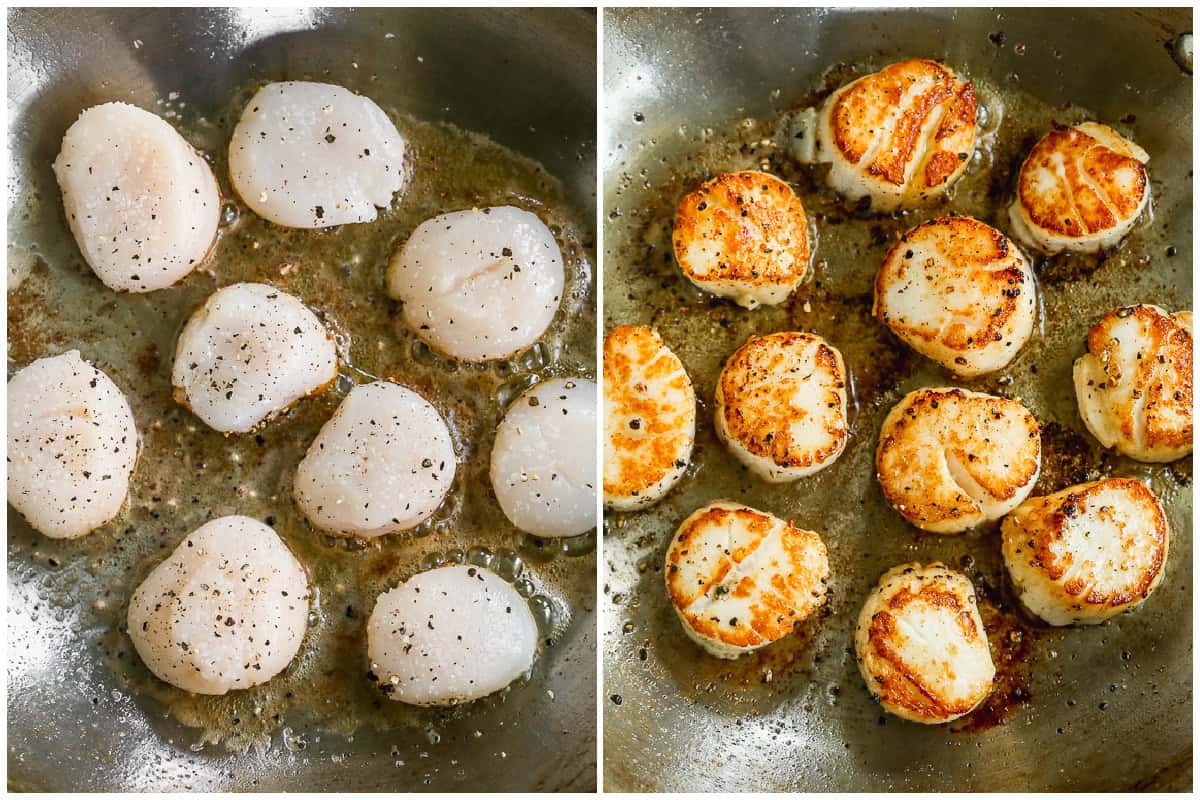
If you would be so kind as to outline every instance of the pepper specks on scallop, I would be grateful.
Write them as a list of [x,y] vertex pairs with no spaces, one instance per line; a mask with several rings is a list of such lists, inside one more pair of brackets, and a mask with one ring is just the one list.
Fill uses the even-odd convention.
[[595,481],[596,447],[597,387],[592,381],[579,379],[552,379],[536,385],[522,394],[511,404],[497,430],[490,465],[492,487],[506,516],[519,529],[541,537],[562,537],[579,535],[595,528],[597,490]]
[[646,326],[617,326],[605,339],[603,351],[604,401],[604,448],[603,479],[604,501],[607,507],[622,511],[638,510],[658,502],[683,476],[691,456],[695,438],[696,398],[692,382],[681,362],[654,329]]
[[373,100],[337,85],[303,81],[287,81],[264,85],[247,104],[229,142],[229,166],[234,187],[243,200],[255,213],[276,224],[293,228],[319,228],[376,220],[377,208],[387,207],[408,182],[405,162],[406,142],[386,113]]
[[1032,335],[1037,315],[1036,286],[1029,262],[1015,245],[998,230],[970,217],[940,217],[909,230],[889,251],[875,279],[873,315],[909,346],[959,376],[973,377],[1001,369],[1013,360]]
[[53,169],[62,192],[67,221],[86,261],[104,284],[115,291],[146,292],[168,287],[185,277],[204,259],[215,239],[220,215],[220,201],[217,183],[206,161],[169,123],[152,113],[124,103],[112,102],[86,109],[67,131]]
[[317,316],[295,297],[265,284],[241,283],[221,288],[192,314],[179,336],[172,373],[176,399],[212,428],[225,432],[248,432],[301,399],[320,390],[336,378],[337,354],[335,343]]
[[38,360],[17,372],[8,382],[7,475],[8,501],[36,529],[51,538],[78,538],[116,517],[125,502],[138,453],[139,439],[132,411],[123,393],[104,372],[82,360],[77,350]]
[[450,431],[435,407],[408,387],[384,381],[355,386],[314,439],[296,472],[292,490],[300,509],[315,526],[327,532],[364,537],[374,537],[415,527],[435,512],[451,488],[456,470],[456,459]]
[[412,234],[391,260],[387,276],[388,295],[403,302],[403,318],[410,329],[433,348],[461,361],[480,361],[504,358],[528,348],[539,339],[553,320],[561,301],[565,278],[561,251],[551,231],[535,214],[508,205],[452,212],[424,221]]
[[367,644],[371,675],[377,679],[379,687],[390,699],[421,706],[444,706],[473,701],[505,688],[532,668],[537,646],[538,628],[527,603],[510,584],[486,568],[454,564],[420,573],[380,596],[367,624]]
[[285,669],[299,651],[307,625],[310,595],[305,570],[277,534],[259,521],[243,516],[227,516],[210,521],[185,537],[166,560],[156,566],[132,594],[127,620],[129,633],[142,661],[159,679],[195,694],[218,695],[264,683]]

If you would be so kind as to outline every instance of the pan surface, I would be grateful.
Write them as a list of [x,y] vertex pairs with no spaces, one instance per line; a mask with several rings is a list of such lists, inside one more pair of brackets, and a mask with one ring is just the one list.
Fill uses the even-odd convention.
[[[595,536],[543,543],[519,533],[503,518],[486,476],[492,433],[506,402],[531,381],[552,376],[594,377],[595,17],[579,10],[138,10],[23,9],[9,16],[9,373],[38,357],[76,348],[111,375],[129,397],[144,442],[129,504],[116,521],[80,541],[55,541],[39,536],[10,508],[8,520],[8,760],[10,789],[43,791],[150,790],[587,790],[595,788]],[[317,592],[305,645],[288,670],[262,686],[221,698],[195,698],[155,680],[132,652],[122,626],[129,592],[185,534],[213,516],[237,512],[272,523],[306,567]],[[50,166],[67,125],[88,105],[119,98],[164,115],[211,159],[227,207],[213,259],[175,287],[146,295],[117,295],[104,289],[87,268],[70,236]],[[416,344],[382,291],[386,259],[420,221],[443,211],[503,203],[530,208],[547,220],[563,248],[569,278],[562,309],[540,345],[501,364],[453,365]],[[290,79],[329,80],[369,96],[390,112],[415,151],[410,192],[374,222],[318,232],[281,230],[253,216],[231,192],[224,158],[229,133],[251,91],[264,82]],[[382,699],[368,682],[363,627],[379,591],[447,558],[492,564],[527,595],[544,622],[542,651],[530,678],[484,701],[447,710],[416,709]],[[462,467],[446,506],[416,534],[356,543],[322,536],[306,527],[290,498],[291,474],[308,443],[351,386],[374,376],[394,378],[417,388],[450,419]],[[169,399],[174,337],[189,313],[215,288],[238,280],[264,280],[299,295],[334,326],[344,362],[337,384],[251,436],[227,438],[205,427]]]
[[[602,625],[607,791],[1186,790],[1192,782],[1192,461],[1147,466],[1103,452],[1078,418],[1069,370],[1092,323],[1117,305],[1151,301],[1172,310],[1192,308],[1192,82],[1172,44],[1192,26],[1191,10],[788,9],[608,11],[605,22],[604,325],[653,324],[689,370],[700,402],[696,452],[686,478],[662,503],[645,512],[605,516]],[[1021,614],[1004,583],[995,528],[949,537],[921,536],[887,507],[874,475],[874,451],[882,417],[910,389],[952,382],[948,374],[907,350],[870,317],[870,287],[875,271],[895,237],[922,220],[950,211],[976,215],[1004,231],[1012,173],[1031,144],[1052,125],[1091,118],[1113,124],[1149,151],[1154,213],[1108,258],[1057,257],[1038,261],[1041,330],[1009,368],[965,386],[1024,399],[1043,424],[1043,471],[1035,495],[1108,474],[1145,478],[1164,501],[1173,534],[1165,582],[1140,610],[1092,628],[1048,629]],[[897,217],[870,217],[847,208],[786,154],[789,112],[815,103],[849,79],[905,57],[941,58],[976,81],[996,137],[980,151],[949,202]],[[731,663],[706,656],[685,637],[666,599],[661,568],[669,536],[689,513],[719,497],[750,504],[820,532],[829,547],[832,571],[827,612],[789,639]],[[867,693],[852,654],[851,630],[866,594],[886,569],[912,560],[941,560],[967,573],[975,583],[999,672],[990,701],[967,718],[947,726],[923,727],[886,715]],[[793,484],[769,486],[739,467],[712,432],[712,392],[721,363],[752,334],[787,329],[815,330],[843,351],[853,380],[851,441],[836,465]],[[717,172],[764,167],[794,184],[816,224],[814,277],[784,306],[749,312],[700,293],[682,278],[671,255],[670,226],[678,199]]]

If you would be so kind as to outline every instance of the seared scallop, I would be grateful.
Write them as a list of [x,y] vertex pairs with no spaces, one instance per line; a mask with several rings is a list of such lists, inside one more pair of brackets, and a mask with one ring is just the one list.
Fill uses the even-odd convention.
[[296,471],[292,492],[300,509],[314,526],[329,533],[370,538],[413,528],[436,512],[450,489],[457,469],[451,433],[436,408],[413,390],[395,383],[379,381],[354,387],[314,439]]
[[53,169],[62,192],[67,221],[85,259],[102,282],[114,291],[145,292],[168,287],[189,274],[205,257],[214,242],[221,212],[218,186],[206,161],[170,124],[154,114],[125,103],[111,102],[89,108],[68,128]]
[[920,529],[936,533],[957,533],[1002,517],[1027,497],[1040,474],[1040,425],[1021,402],[956,388],[929,388],[911,392],[889,412],[882,426],[876,457],[877,475],[886,499],[899,514]]
[[1114,309],[1091,328],[1087,342],[1088,352],[1075,361],[1074,380],[1080,414],[1089,431],[1104,445],[1132,458],[1148,462],[1167,462],[1192,453],[1193,352],[1191,311],[1170,313],[1154,305],[1138,305]]
[[883,212],[923,205],[944,195],[964,172],[974,152],[976,125],[976,95],[973,83],[961,79],[946,66],[930,60],[916,59],[896,63],[858,79],[834,92],[823,104],[818,112],[815,159],[830,166],[828,185],[852,201],[869,197],[872,210]]
[[718,435],[740,461],[765,480],[773,482],[791,481],[810,475],[832,464],[842,452],[847,442],[847,374],[841,354],[820,337],[809,333],[785,332],[752,338],[730,357],[717,380],[715,426]]
[[719,296],[733,299],[737,304],[752,309],[760,305],[773,305],[783,302],[806,277],[810,256],[808,224],[803,204],[788,184],[767,173],[747,171],[718,175],[684,198],[676,213],[673,235],[674,252],[683,274],[698,287]]
[[390,205],[394,194],[404,189],[408,178],[405,163],[406,142],[387,115],[375,102],[338,85],[301,81],[287,81],[264,85],[247,104],[234,130],[229,147],[229,167],[233,184],[240,197],[256,214],[279,225],[292,228],[318,228],[376,220],[377,209]]
[[535,214],[515,207],[503,206],[452,212],[422,222],[391,260],[387,275],[388,295],[403,302],[403,317],[408,326],[431,347],[454,358],[470,362],[506,358],[533,345],[548,328],[559,307],[565,283],[562,253],[551,231]]
[[667,346],[656,331],[646,326],[617,326],[605,339],[603,357],[604,396],[604,440],[603,487],[606,507],[621,511],[637,510],[658,502],[682,477],[690,459],[695,438],[696,398],[692,383],[680,360]]
[[977,220],[965,217],[944,217],[925,222],[906,233],[885,258],[875,280],[873,315],[910,347],[962,377],[973,377],[1001,369],[1009,363],[1030,338],[1036,321],[1036,293],[1033,273],[1026,258],[1003,233]]
[[1149,202],[1150,186],[1145,165],[1150,158],[1144,150],[1109,127],[1095,122],[1087,122],[1071,127],[1052,130],[1036,144],[1022,165],[1018,176],[1016,197],[1009,211],[1014,234],[1023,241],[1045,252],[1094,252],[1113,247],[1127,234]]
[[175,398],[209,426],[221,432],[246,432],[283,411],[302,398],[321,390],[337,376],[337,353],[334,341],[319,319],[299,299],[265,284],[241,283],[221,288],[192,314],[179,336],[172,374]]
[[597,388],[594,382],[580,379],[552,379],[536,385],[519,396],[508,409],[497,430],[490,463],[492,486],[502,510],[517,528],[541,537],[563,537],[580,535],[596,526],[596,448]]
[[304,569],[273,529],[246,516],[227,516],[210,521],[185,537],[167,559],[154,568],[133,593],[128,612],[128,632],[142,661],[159,679],[190,692],[217,696],[265,683],[287,667],[299,650],[307,625],[310,593]]
[[26,518],[32,527],[50,538],[76,538],[91,532],[117,515],[125,502],[139,449],[139,439],[133,414],[123,393],[104,372],[82,360],[78,351],[72,350],[61,355],[39,359],[14,374],[7,386],[7,480],[9,504]]
[[854,635],[855,650],[859,668],[869,691],[885,710],[904,719],[923,724],[941,724],[963,716],[979,705],[991,691],[995,674],[986,633],[978,608],[974,589],[968,578],[938,562],[925,566],[913,562],[886,571],[868,597],[860,613]]
[[733,502],[718,502],[698,510],[685,520],[673,537],[666,556],[665,578],[668,595],[687,635],[709,653],[721,658],[733,659],[784,638],[825,603],[829,568],[827,549],[818,534],[797,527],[769,514]]
[[530,670],[535,657],[538,635],[536,623],[526,602],[511,585],[489,570],[474,566],[452,565],[420,573],[380,596],[367,624],[367,642],[371,676],[389,698],[418,706],[445,706],[475,700],[503,689]]
[[1111,478],[1074,486],[1048,496],[1030,498],[1005,518],[1002,527],[1002,554],[1013,585],[1024,606],[1051,625],[1096,624],[1138,606],[1147,599],[1164,577],[1169,541],[1167,520],[1157,498],[1142,482],[1126,478]]

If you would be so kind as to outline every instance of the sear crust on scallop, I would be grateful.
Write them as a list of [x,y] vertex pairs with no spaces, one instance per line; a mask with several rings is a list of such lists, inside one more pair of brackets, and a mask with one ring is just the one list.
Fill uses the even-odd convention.
[[831,164],[828,185],[852,201],[870,197],[871,208],[879,213],[918,206],[944,195],[965,170],[974,152],[976,128],[976,99],[974,83],[961,80],[947,67],[931,60],[916,59],[899,62],[858,79],[832,93],[818,112],[817,161]]
[[1096,624],[1133,608],[1145,601],[1163,579],[1169,544],[1168,524],[1158,499],[1142,482],[1126,478],[1112,478],[1073,486],[1049,496],[1030,498],[1006,517],[1002,525],[1002,554],[1015,590],[1025,607],[1051,625]]
[[228,516],[212,520],[186,536],[166,560],[156,566],[132,594],[128,614],[128,630],[138,654],[149,669],[162,680],[187,691],[214,696],[262,684],[286,668],[300,648],[307,625],[310,594],[305,570],[271,527],[246,516]]
[[50,538],[76,538],[91,532],[116,516],[125,503],[140,444],[133,414],[124,394],[104,372],[82,360],[78,351],[72,350],[62,355],[38,359],[12,376],[7,385],[7,474],[8,502],[37,530]]
[[452,486],[456,471],[456,458],[450,430],[436,408],[414,391],[396,383],[378,381],[355,386],[320,430],[296,470],[292,492],[301,511],[314,526],[329,533],[369,538],[414,528],[437,511]]
[[868,690],[886,711],[910,721],[925,724],[945,723],[969,713],[985,699],[991,690],[995,674],[986,632],[977,606],[974,588],[969,579],[938,562],[925,566],[912,562],[892,569],[884,574],[867,599],[858,618],[854,639],[857,661]]
[[1036,291],[1033,273],[1027,260],[1012,242],[999,231],[975,219],[964,217],[942,217],[924,223],[907,232],[888,254],[875,279],[873,315],[909,346],[961,377],[974,377],[1001,369],[1011,362],[1032,334],[1037,314]]
[[1022,165],[1018,176],[1016,198],[1008,210],[1014,233],[1018,238],[1044,252],[1095,252],[1115,246],[1130,230],[1150,200],[1150,187],[1146,167],[1149,157],[1144,150],[1104,124],[1088,122],[1071,127],[1052,130],[1036,144]]
[[1088,352],[1075,361],[1074,381],[1080,415],[1091,433],[1106,447],[1143,462],[1168,462],[1192,453],[1193,356],[1192,317],[1190,310],[1171,314],[1153,304],[1115,308],[1090,329],[1087,342]]
[[745,171],[718,175],[684,198],[679,205],[674,222],[673,242],[676,258],[684,275],[697,287],[751,309],[761,305],[773,305],[783,302],[807,276],[810,254],[808,223],[803,205],[790,186],[778,178],[763,172]]
[[613,329],[604,342],[603,363],[604,395],[604,457],[603,476],[605,505],[620,512],[638,510],[658,502],[682,477],[690,459],[695,436],[696,416],[696,398],[692,383],[680,361],[652,328],[645,326],[620,326]]
[[957,388],[929,388],[913,391],[892,409],[883,423],[876,457],[877,475],[885,497],[895,510],[916,527],[935,533],[957,533],[1002,517],[1029,495],[1040,473],[1041,440],[1039,423],[1020,402]]
[[718,435],[740,461],[763,479],[772,482],[791,481],[810,475],[832,464],[844,450],[847,440],[847,415],[846,370],[841,354],[820,337],[809,333],[783,332],[752,338],[730,357],[717,380],[715,426]]
[[67,221],[84,257],[100,280],[113,291],[141,293],[165,288],[184,278],[205,258],[215,241],[221,210],[218,185],[206,161],[169,123],[152,113],[125,103],[109,102],[85,110],[68,129],[52,168],[62,192]]
[[720,658],[733,659],[783,638],[825,603],[829,570],[827,550],[818,534],[798,528],[774,516],[733,502],[717,502],[690,515],[675,533],[666,556],[665,580],[668,594],[687,635],[708,652]]
[[388,698],[417,706],[446,706],[469,702],[501,690],[529,671],[536,655],[538,628],[527,603],[514,587],[490,570],[470,565],[449,565],[417,574],[379,597],[367,625],[367,646],[371,678]]
[[191,316],[179,336],[172,373],[175,399],[212,428],[227,433],[247,433],[303,398],[321,391],[336,378],[338,358],[334,341],[318,317],[297,298],[268,285],[239,282],[214,292]]

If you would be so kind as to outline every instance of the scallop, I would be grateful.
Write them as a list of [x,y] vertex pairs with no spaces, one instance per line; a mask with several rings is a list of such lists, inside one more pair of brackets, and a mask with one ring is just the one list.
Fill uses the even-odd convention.
[[828,184],[853,202],[868,199],[873,211],[886,212],[928,204],[945,195],[964,172],[975,150],[977,104],[974,83],[960,79],[950,68],[931,60],[915,59],[899,62],[856,80],[834,92],[818,110],[815,160],[829,164]]
[[696,416],[696,397],[692,383],[680,360],[667,346],[656,330],[646,326],[617,326],[605,338],[603,353],[604,403],[604,442],[603,485],[605,506],[618,511],[639,510],[658,502],[683,476],[690,459],[695,438]]
[[848,437],[847,410],[847,372],[840,352],[816,334],[785,332],[752,338],[730,357],[717,380],[715,426],[718,436],[742,463],[765,481],[784,482],[806,477],[831,465],[844,450]]
[[380,596],[366,628],[371,675],[388,698],[419,706],[445,706],[472,701],[501,690],[532,670],[539,632],[527,603],[510,584],[489,570],[476,566],[451,565],[420,573]]
[[1087,342],[1088,352],[1075,361],[1074,380],[1079,412],[1088,430],[1106,447],[1143,462],[1165,462],[1184,457],[1193,451],[1193,360],[1192,317],[1190,310],[1171,314],[1157,306],[1141,304],[1114,309],[1091,328]]
[[1002,554],[1013,585],[1024,606],[1051,625],[1096,624],[1141,605],[1160,584],[1165,573],[1169,543],[1168,524],[1158,499],[1142,482],[1126,478],[1111,478],[1074,486],[1047,496],[1030,498],[1006,517],[1002,525]]
[[784,638],[825,603],[830,571],[826,547],[818,534],[797,527],[770,514],[736,503],[721,501],[697,510],[683,522],[672,538],[666,557],[665,577],[667,592],[686,634],[707,652],[720,658],[734,659]]
[[389,207],[395,194],[405,189],[408,177],[405,161],[406,142],[386,113],[374,101],[338,85],[303,81],[287,81],[263,85],[246,106],[234,130],[229,147],[229,168],[234,187],[245,204],[259,216],[284,227],[313,229],[376,220],[378,208]]
[[122,102],[111,102],[86,109],[68,129],[52,167],[61,190],[68,224],[87,263],[106,286],[120,292],[147,292],[171,286],[189,274],[206,256],[214,243],[222,209],[217,183],[206,161],[169,123],[152,113]]
[[1034,276],[1028,260],[1012,242],[999,231],[975,219],[964,217],[942,217],[921,224],[909,231],[892,247],[875,278],[873,315],[910,347],[961,377],[975,377],[1007,367],[1031,336],[1038,316]]
[[535,214],[510,205],[451,212],[422,222],[391,260],[387,275],[388,295],[403,302],[403,317],[407,325],[431,347],[457,360],[480,361],[506,358],[533,345],[546,332],[560,305],[564,284],[563,255],[551,231]]
[[862,607],[853,637],[858,665],[869,692],[887,712],[916,723],[941,724],[965,715],[978,706],[990,693],[996,673],[973,586],[968,578],[938,562],[925,566],[912,563],[895,567],[882,576]]
[[596,454],[597,388],[594,382],[581,379],[551,379],[528,389],[511,404],[497,430],[491,457],[491,483],[499,503],[507,518],[519,529],[540,537],[569,537],[587,532],[596,527]]
[[78,538],[96,529],[117,515],[125,503],[140,444],[134,417],[124,394],[105,373],[83,360],[75,349],[61,355],[41,358],[17,372],[8,382],[7,451],[8,502],[37,530],[50,538]]
[[1044,252],[1095,252],[1114,247],[1130,230],[1150,201],[1150,187],[1145,165],[1150,158],[1144,150],[1109,127],[1095,122],[1086,122],[1072,127],[1052,130],[1036,144],[1022,165],[1018,175],[1016,197],[1009,210],[1013,232],[1019,239]]
[[413,528],[431,516],[444,501],[456,474],[456,458],[450,431],[436,408],[413,390],[395,383],[381,381],[355,386],[316,436],[296,471],[292,491],[300,509],[315,527],[331,533],[362,537],[373,537]]
[[297,654],[304,638],[309,610],[310,593],[304,569],[273,529],[254,519],[235,515],[214,519],[187,535],[166,560],[157,565],[133,593],[128,612],[128,631],[139,657],[158,678],[186,691],[207,695],[220,695],[265,683],[285,669]]
[[1019,401],[956,388],[930,388],[913,391],[891,410],[882,426],[876,457],[877,475],[886,499],[908,522],[925,531],[944,534],[957,533],[999,519],[1028,497],[1040,473],[1040,426],[1034,417]]
[[747,308],[782,303],[801,284],[807,275],[810,257],[808,223],[803,205],[790,186],[778,178],[763,172],[746,171],[722,174],[708,181],[681,200],[674,222],[673,243],[676,259],[685,277],[702,290],[730,299]]
[[269,285],[241,282],[216,291],[192,315],[179,335],[172,374],[175,398],[209,426],[224,433],[247,432],[280,413],[299,400],[324,388],[336,377],[338,358],[334,341],[317,316],[297,298]]

